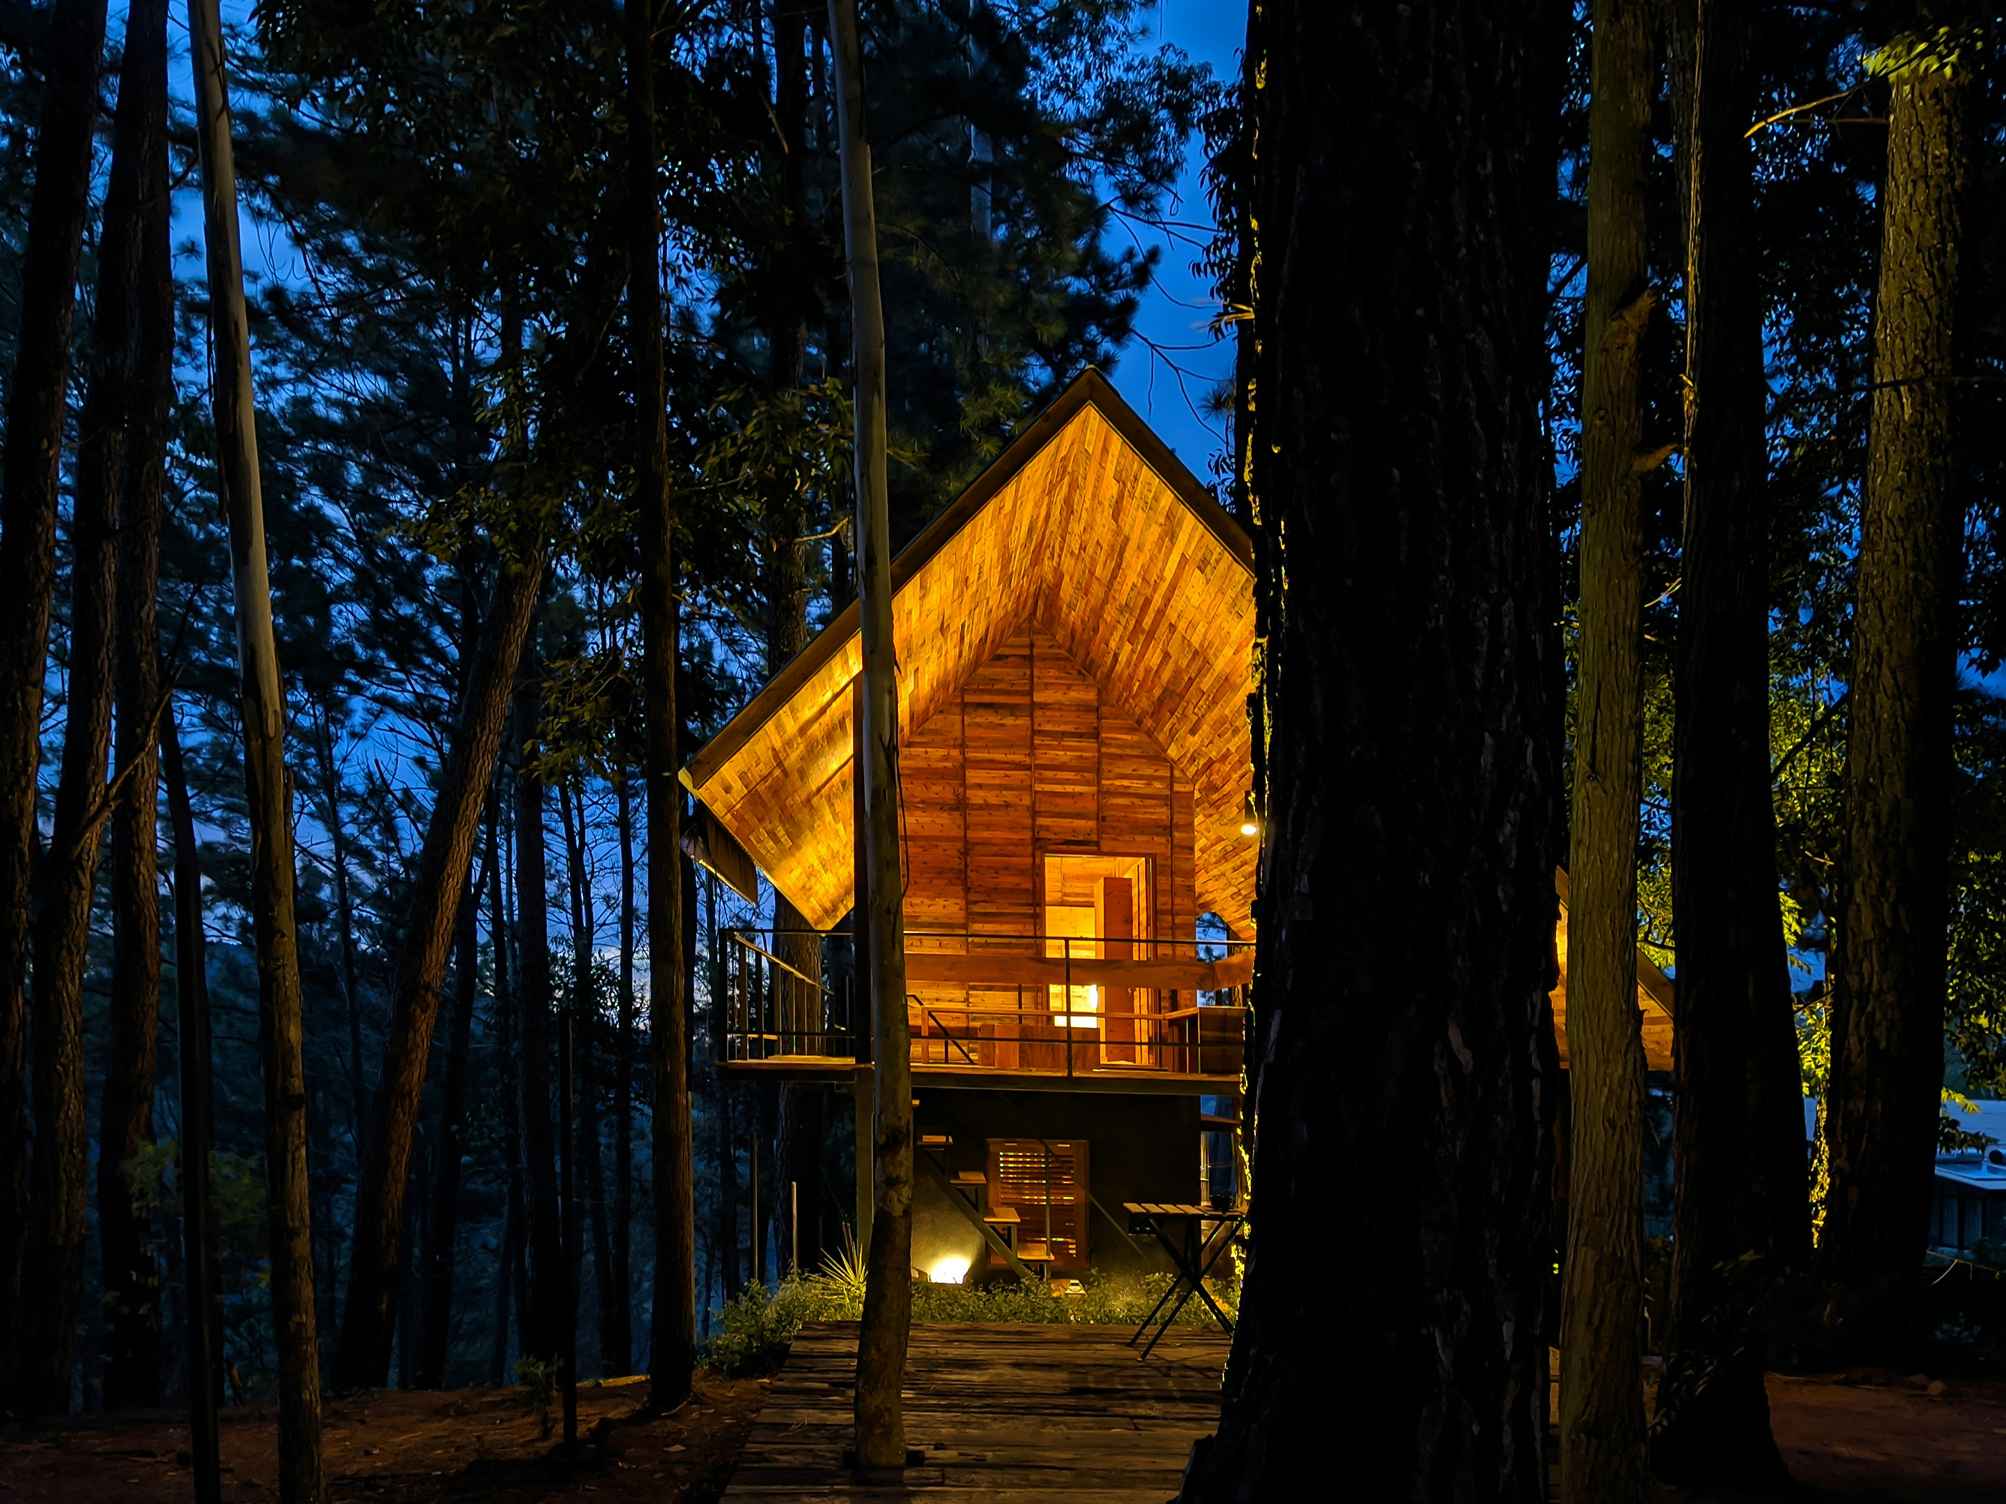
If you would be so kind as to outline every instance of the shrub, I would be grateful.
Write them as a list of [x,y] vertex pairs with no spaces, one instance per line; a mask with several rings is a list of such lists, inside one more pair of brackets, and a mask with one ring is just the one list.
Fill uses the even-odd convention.
[[[853,1243],[840,1255],[831,1255],[817,1274],[787,1276],[774,1290],[753,1285],[723,1308],[718,1331],[706,1346],[705,1366],[725,1377],[771,1372],[778,1367],[803,1323],[815,1321],[855,1321],[861,1317],[865,1273]],[[1046,1285],[1003,1280],[982,1287],[914,1281],[912,1319],[917,1323],[1113,1324],[1134,1326],[1150,1313],[1169,1286],[1172,1275],[1157,1273],[1138,1277],[1089,1276],[1075,1293],[1059,1295]],[[1202,1329],[1212,1324],[1211,1312],[1193,1295],[1179,1312],[1177,1325]],[[1223,1282],[1206,1287],[1230,1317],[1237,1314],[1237,1287]]]

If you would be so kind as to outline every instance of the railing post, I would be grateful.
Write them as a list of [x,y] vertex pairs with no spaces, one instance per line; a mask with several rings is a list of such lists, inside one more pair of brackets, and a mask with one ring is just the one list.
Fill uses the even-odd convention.
[[[1065,1041],[1065,1056],[1066,1074],[1069,1079],[1074,1075],[1073,1046],[1073,1037],[1076,1031],[1070,977],[1070,937],[1064,937],[1062,943],[1064,985],[1062,994],[1064,1010],[1062,1034]],[[1048,1201],[1049,1197],[1049,1153],[1048,1149]]]

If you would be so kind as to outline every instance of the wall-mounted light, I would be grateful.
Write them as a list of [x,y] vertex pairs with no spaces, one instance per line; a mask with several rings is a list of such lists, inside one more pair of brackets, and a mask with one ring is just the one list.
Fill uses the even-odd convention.
[[1253,794],[1251,790],[1244,797],[1242,821],[1238,830],[1243,837],[1254,837],[1260,832]]

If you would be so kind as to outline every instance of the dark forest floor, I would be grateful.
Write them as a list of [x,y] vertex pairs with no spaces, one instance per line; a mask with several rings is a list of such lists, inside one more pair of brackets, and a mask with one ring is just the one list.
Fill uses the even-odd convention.
[[[560,1462],[555,1451],[562,1418],[554,1407],[548,1439],[524,1391],[479,1388],[430,1393],[381,1391],[327,1403],[324,1440],[330,1504],[442,1504],[446,1501],[644,1500],[696,1504],[720,1496],[746,1432],[763,1402],[768,1380],[701,1377],[695,1398],[671,1416],[653,1418],[643,1411],[649,1386],[634,1379],[579,1389],[579,1457],[575,1463]],[[0,1504],[61,1500],[66,1504],[180,1504],[191,1496],[187,1425],[181,1416],[86,1417],[63,1427],[0,1434]],[[275,1423],[269,1406],[227,1409],[220,1431],[226,1504],[262,1504],[275,1499]]]
[[[438,1393],[381,1392],[329,1402],[325,1438],[331,1504],[441,1504],[490,1499],[501,1504],[646,1499],[655,1504],[701,1504],[719,1497],[768,1390],[769,1380],[702,1377],[692,1403],[668,1418],[645,1415],[646,1383],[630,1381],[580,1389],[581,1460],[562,1466],[521,1390],[468,1389]],[[1877,1373],[1848,1378],[1771,1376],[1774,1428],[1807,1504],[1995,1504],[2006,1499],[2006,1382],[1952,1380],[1934,1387],[1928,1380]],[[0,1431],[0,1504],[180,1504],[190,1496],[186,1424],[178,1415],[88,1417],[59,1427]],[[223,1425],[224,1497],[231,1504],[266,1504],[276,1498],[273,1416],[267,1407],[229,1409]],[[1685,1504],[1728,1500],[1731,1495],[1665,1494]]]

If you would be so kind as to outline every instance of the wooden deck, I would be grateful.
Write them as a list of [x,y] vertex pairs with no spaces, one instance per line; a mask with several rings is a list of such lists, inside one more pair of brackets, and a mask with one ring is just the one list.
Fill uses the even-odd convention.
[[804,1327],[749,1436],[724,1498],[728,1501],[896,1500],[938,1495],[971,1504],[1054,1504],[1059,1499],[1117,1504],[1160,1504],[1176,1495],[1192,1442],[1213,1429],[1229,1339],[1217,1331],[1176,1327],[1145,1363],[1125,1343],[1130,1327],[1046,1325],[922,1325],[913,1327],[905,1390],[908,1445],[925,1453],[900,1486],[861,1486],[843,1469],[842,1454],[851,1441],[855,1326],[830,1323]]

